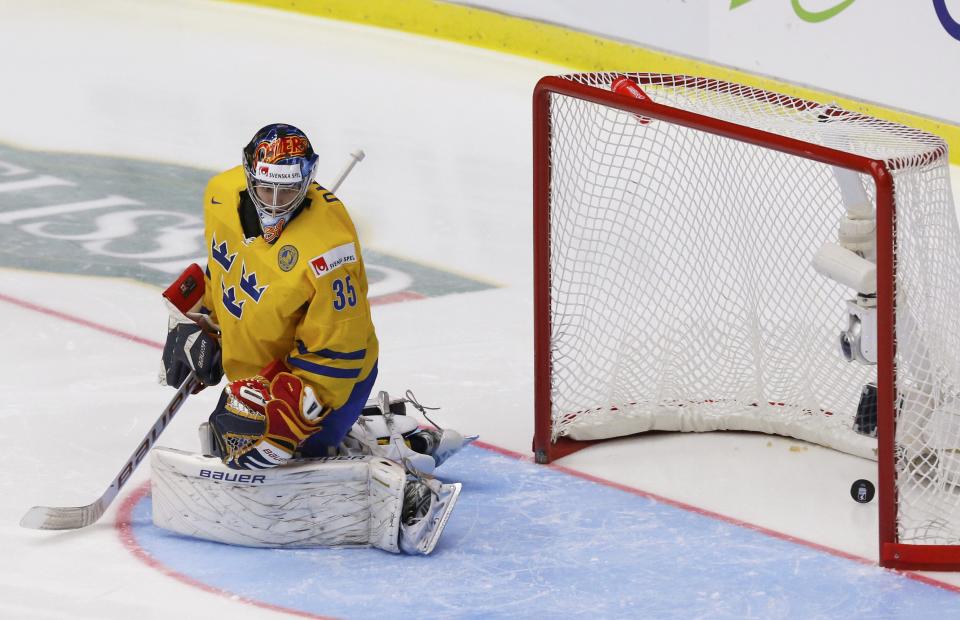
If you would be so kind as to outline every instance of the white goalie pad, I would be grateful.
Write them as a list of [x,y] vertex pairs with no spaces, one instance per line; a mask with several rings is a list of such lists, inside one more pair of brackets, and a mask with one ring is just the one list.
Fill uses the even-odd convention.
[[455,430],[436,428],[422,428],[414,417],[406,414],[405,403],[410,403],[426,417],[425,410],[435,408],[422,406],[408,389],[405,398],[391,400],[387,392],[381,391],[376,398],[368,401],[363,411],[346,436],[341,446],[341,453],[353,454],[357,453],[383,457],[405,465],[409,469],[422,474],[432,474],[437,467],[478,438],[476,435],[465,437]]
[[188,536],[229,544],[256,547],[304,548],[309,547],[375,547],[398,554],[401,513],[407,476],[402,466],[383,458],[367,456],[345,456],[306,460],[267,470],[243,471],[228,468],[218,459],[167,448],[156,448],[151,452],[153,521],[156,526]]

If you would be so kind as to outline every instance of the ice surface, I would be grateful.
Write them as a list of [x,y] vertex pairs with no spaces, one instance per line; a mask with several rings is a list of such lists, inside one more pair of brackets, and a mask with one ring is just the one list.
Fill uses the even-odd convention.
[[[550,609],[557,615],[637,617],[637,609],[659,617],[946,617],[960,610],[959,595],[863,564],[473,447],[444,465],[444,475],[464,482],[463,494],[436,555],[418,560],[369,551],[254,553],[170,538],[143,521],[148,498],[131,503],[132,525],[117,529],[117,505],[95,527],[59,534],[24,530],[17,523],[31,505],[84,505],[97,498],[170,398],[170,390],[155,384],[166,315],[143,264],[123,278],[102,277],[117,255],[156,252],[157,246],[127,246],[119,226],[162,227],[170,214],[107,223],[75,213],[52,219],[18,217],[6,223],[0,260],[0,433],[5,449],[5,475],[0,483],[0,546],[8,560],[0,571],[0,617],[59,618],[283,617],[278,606],[312,615],[375,616],[383,609],[361,599],[374,587],[395,586],[409,614],[444,616],[524,616]],[[7,59],[0,142],[14,152],[32,151],[36,159],[0,163],[0,183],[60,173],[44,168],[44,152],[95,154],[113,159],[70,176],[69,183],[0,193],[4,213],[119,195],[143,204],[123,207],[170,211],[188,187],[151,176],[134,190],[95,185],[124,169],[123,158],[172,164],[208,172],[236,165],[242,144],[260,125],[280,120],[302,126],[320,150],[321,179],[335,176],[355,147],[368,152],[340,193],[356,219],[365,250],[407,261],[386,277],[443,272],[467,287],[436,281],[423,299],[374,307],[382,348],[378,388],[398,394],[411,387],[424,403],[444,407],[434,419],[504,449],[528,455],[532,433],[532,340],[530,186],[530,95],[537,78],[562,68],[393,32],[214,2],[0,2],[0,54]],[[875,477],[875,464],[793,441],[744,433],[707,436],[666,435],[614,441],[563,459],[563,466],[867,559],[876,561],[876,504],[856,505],[847,496],[852,480]],[[188,401],[161,442],[188,450],[218,394],[208,389]],[[33,257],[45,258],[53,235],[64,253],[45,269],[74,275],[23,271]],[[261,562],[272,578],[265,583],[236,576],[251,573],[251,562]],[[121,506],[148,477],[140,470],[116,503]]]

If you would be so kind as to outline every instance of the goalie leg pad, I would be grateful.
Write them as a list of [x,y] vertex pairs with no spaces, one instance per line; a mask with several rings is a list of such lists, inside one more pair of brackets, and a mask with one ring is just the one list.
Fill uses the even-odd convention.
[[429,420],[425,410],[438,408],[422,406],[409,389],[405,398],[391,400],[387,391],[380,391],[376,399],[369,402],[341,444],[341,453],[354,454],[370,454],[384,457],[402,464],[409,470],[424,474],[432,474],[433,470],[479,436],[464,437],[453,429],[432,429],[420,428],[418,422],[411,416],[406,415],[406,403],[410,403]]
[[376,547],[394,553],[399,553],[399,533],[407,474],[401,466],[386,459],[368,456],[347,456],[302,461],[271,469],[245,472],[228,468],[218,459],[166,448],[157,448],[151,452],[153,521],[156,526],[188,536],[240,546],[298,548],[321,547]]
[[477,438],[476,436],[465,437],[455,430],[449,429],[421,429],[416,419],[407,415],[395,415],[365,414],[359,418],[344,440],[343,446],[350,453],[370,454],[384,457],[399,463],[405,463],[411,468],[425,474],[432,474],[437,467]]
[[[435,470],[436,462],[432,455],[411,450],[411,440],[425,431],[420,430],[416,420],[408,416],[398,415],[389,417],[381,415],[363,415],[357,420],[344,441],[344,445],[350,453],[360,453],[383,457],[398,463],[404,463],[409,467],[421,473],[430,474]],[[427,442],[425,434],[423,440],[415,443],[432,445],[436,442],[431,437]]]

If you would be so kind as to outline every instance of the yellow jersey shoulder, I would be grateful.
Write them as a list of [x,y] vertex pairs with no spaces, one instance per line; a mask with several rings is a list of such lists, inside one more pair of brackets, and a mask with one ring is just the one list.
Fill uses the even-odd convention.
[[296,245],[299,251],[309,257],[329,251],[346,244],[357,244],[357,235],[355,227],[343,204],[333,193],[315,183],[307,193],[310,203],[291,223],[276,243],[279,245],[290,244]]
[[[355,227],[345,207],[335,194],[314,182],[306,194],[308,204],[291,221],[274,244],[268,245],[261,240],[245,240],[238,212],[241,195],[247,188],[243,166],[237,166],[210,178],[205,193],[205,225],[208,237],[207,242],[215,253],[226,240],[231,248],[242,247],[241,253],[247,256],[256,255],[266,260],[277,260],[282,271],[292,275],[305,272],[312,275],[311,279],[322,278],[339,266],[361,261],[360,250]],[[329,270],[323,269],[325,263]]]
[[215,204],[221,204],[228,201],[237,204],[240,192],[246,189],[246,178],[242,166],[237,166],[212,177],[208,183],[206,188],[207,206],[211,204],[209,199],[216,199]]

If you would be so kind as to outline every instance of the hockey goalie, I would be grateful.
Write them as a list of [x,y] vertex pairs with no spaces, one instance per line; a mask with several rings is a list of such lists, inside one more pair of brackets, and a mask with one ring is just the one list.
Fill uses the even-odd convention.
[[190,536],[232,544],[266,547],[371,546],[394,552],[429,554],[435,547],[460,492],[460,483],[444,484],[432,477],[433,469],[468,442],[455,430],[425,429],[405,410],[408,402],[425,415],[425,410],[408,391],[405,399],[391,400],[384,391],[368,403],[377,374],[378,344],[367,299],[366,275],[355,228],[342,202],[331,192],[313,181],[317,156],[304,132],[290,125],[274,124],[259,130],[243,151],[242,164],[211,179],[203,199],[208,268],[193,265],[164,293],[171,313],[160,381],[174,387],[198,380],[198,389],[218,384],[225,375],[228,382],[207,422],[201,425],[201,454],[158,448],[152,454],[153,520],[158,526]]

